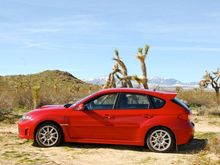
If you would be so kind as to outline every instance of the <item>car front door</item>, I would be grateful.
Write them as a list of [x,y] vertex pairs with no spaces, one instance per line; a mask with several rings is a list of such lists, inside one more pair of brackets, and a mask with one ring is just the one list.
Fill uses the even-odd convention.
[[103,139],[108,140],[106,139],[111,139],[112,136],[111,131],[114,125],[112,120],[114,120],[112,114],[118,95],[117,93],[113,93],[111,94],[105,94],[92,99],[91,100],[84,103],[85,108],[86,109],[81,111],[73,110],[71,114],[69,124],[70,122],[70,132],[71,138],[75,139],[88,140],[92,140]]

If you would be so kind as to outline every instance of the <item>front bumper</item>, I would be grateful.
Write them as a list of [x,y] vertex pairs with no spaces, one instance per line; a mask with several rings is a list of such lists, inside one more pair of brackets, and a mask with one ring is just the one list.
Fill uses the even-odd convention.
[[27,140],[32,139],[34,139],[34,129],[32,123],[32,121],[26,120],[28,121],[24,121],[20,120],[18,124],[18,137],[24,139],[29,139]]

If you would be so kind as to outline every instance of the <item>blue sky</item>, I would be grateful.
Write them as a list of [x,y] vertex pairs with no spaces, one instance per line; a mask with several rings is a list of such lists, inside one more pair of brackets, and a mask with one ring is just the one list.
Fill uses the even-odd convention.
[[148,70],[149,77],[156,76],[170,78],[174,78],[185,82],[196,81],[200,80],[205,70],[215,70],[220,67],[220,0],[214,0],[210,1],[206,0],[156,0],[152,1],[144,0],[113,0],[109,1],[99,0],[82,0],[78,1],[70,0],[9,0],[5,1],[1,0],[0,3],[0,75],[36,73],[48,69],[57,69],[67,71],[80,79],[101,77],[107,75],[111,70],[113,63],[112,59],[115,47],[119,49],[121,57],[127,65],[129,74],[141,74],[140,66],[135,56],[137,49],[145,44],[150,45],[149,53],[146,61]]

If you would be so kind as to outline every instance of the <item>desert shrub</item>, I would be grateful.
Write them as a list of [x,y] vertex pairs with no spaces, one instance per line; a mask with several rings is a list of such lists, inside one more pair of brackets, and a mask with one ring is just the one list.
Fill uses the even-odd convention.
[[11,109],[15,106],[18,106],[18,104],[15,98],[15,97],[14,93],[7,91],[3,91],[1,92],[0,93],[0,109]]
[[216,99],[215,92],[208,90],[196,89],[192,89],[194,90],[183,90],[179,91],[177,97],[182,100],[198,115],[215,115],[219,116],[220,114],[220,107]]
[[9,109],[0,109],[0,122],[9,123],[7,124],[12,124],[16,123],[16,122],[21,116],[21,115]]
[[184,101],[192,108],[202,107],[202,106],[206,107],[210,107],[215,106],[217,105],[216,100],[215,93],[211,91],[199,89],[195,89],[191,90],[182,90],[178,93],[177,97]]

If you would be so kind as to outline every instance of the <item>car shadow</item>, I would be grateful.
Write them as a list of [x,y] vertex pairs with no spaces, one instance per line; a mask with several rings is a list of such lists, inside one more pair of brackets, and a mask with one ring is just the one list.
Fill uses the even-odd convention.
[[208,139],[195,139],[197,138],[193,139],[190,143],[184,145],[178,146],[178,153],[183,154],[193,153],[197,153],[203,150],[204,150],[208,143]]
[[[107,149],[124,150],[128,150],[142,152],[150,152],[150,151],[147,147],[137,146],[116,145],[102,144],[94,144],[76,143],[64,143],[61,147],[63,146],[71,148],[86,149],[101,149],[99,148]],[[197,153],[200,151],[204,150],[208,142],[208,139],[194,139],[189,143],[184,145],[178,146],[178,149],[171,152],[171,153],[180,154],[188,154]]]

